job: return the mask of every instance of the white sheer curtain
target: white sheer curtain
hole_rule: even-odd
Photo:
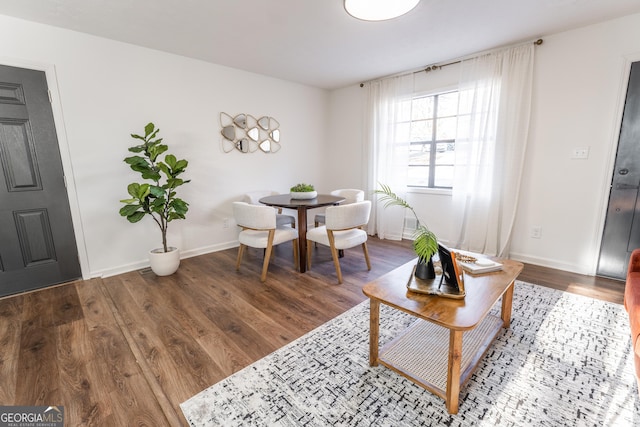
[[[455,150],[456,159],[453,191],[454,229],[460,232],[454,247],[508,258],[518,201],[524,159],[527,143],[531,105],[534,52],[533,42],[524,45],[462,61],[459,94],[458,128]]]
[[[411,100],[414,88],[414,77],[411,73],[404,76],[393,77],[373,82],[368,85],[367,114],[364,161],[366,193],[370,194],[379,187],[379,183],[389,185],[398,195],[403,195],[406,189],[406,183],[409,148],[408,126],[398,126],[398,122],[410,120]],[[377,197],[372,197],[372,210],[367,233],[371,235],[377,234],[380,239],[401,240],[403,235],[405,210],[401,208],[395,207],[385,209],[383,204],[377,203]]]

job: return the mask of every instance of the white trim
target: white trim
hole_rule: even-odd
[[[453,84],[448,86],[431,89],[422,90],[412,93],[412,99],[414,98],[431,96],[444,94],[452,92],[459,92],[459,85]]]
[[[113,268],[106,269],[93,272],[91,277],[97,277],[104,278],[126,273],[149,267],[150,263],[148,259],[146,260],[142,260]],[[213,245],[185,251],[180,253],[180,260],[211,253],[220,251],[240,246],[239,245],[239,240]]]
[[[593,276],[590,272],[591,268],[572,263],[564,262],[560,262],[556,259],[533,256],[526,254],[510,252],[509,259],[529,264],[575,273],[584,275]]]
[[[640,51],[622,56],[621,74],[617,99],[616,104],[614,121],[610,138],[611,142],[609,148],[606,158],[607,170],[607,180],[603,182],[603,186],[600,192],[600,202],[601,208],[597,222],[599,225],[598,232],[593,236],[595,251],[591,271],[585,274],[596,276],[602,241],[607,213],[616,157],[626,98],[631,68],[631,63],[640,61]]]
[[[66,182],[68,199],[69,203],[81,271],[83,279],[88,279],[90,272],[89,259],[86,246],[82,221],[71,158],[60,97],[55,66],[51,64],[30,61],[22,59],[6,57],[0,57],[0,65],[23,68],[45,72],[46,80],[52,101],[51,105],[62,164]]]
[[[452,196],[452,188],[437,188],[425,187],[407,186],[406,193],[411,194],[431,194],[448,196]]]

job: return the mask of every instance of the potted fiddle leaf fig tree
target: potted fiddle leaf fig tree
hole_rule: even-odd
[[[138,145],[131,146],[128,150],[137,154],[124,159],[131,169],[139,173],[143,181],[129,184],[127,188],[130,198],[121,200],[125,205],[119,211],[120,215],[126,217],[129,222],[136,223],[146,216],[150,216],[157,225],[161,233],[162,247],[149,252],[151,268],[157,275],[162,276],[173,274],[178,268],[180,261],[179,249],[167,245],[167,232],[169,223],[174,220],[184,219],[188,209],[188,203],[177,197],[177,188],[191,181],[181,179],[180,175],[184,173],[189,162],[185,159],[179,160],[172,154],[165,154],[163,161],[159,157],[167,151],[168,147],[158,135],[159,129],[152,123],[148,123],[144,129],[144,135],[131,134],[131,137],[139,141]]]
[[[418,257],[418,262],[415,275],[422,279],[433,279],[436,277],[431,256],[438,252],[438,243],[436,235],[425,225],[421,223],[413,207],[405,200],[394,193],[388,185],[380,184],[381,188],[373,192],[381,195],[380,200],[384,202],[384,207],[399,206],[408,209],[412,212],[416,220],[416,229],[413,235],[413,247],[414,251]]]

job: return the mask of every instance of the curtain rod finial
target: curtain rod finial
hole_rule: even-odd
[[[535,45],[539,45],[543,44],[543,39],[537,39],[534,43]]]

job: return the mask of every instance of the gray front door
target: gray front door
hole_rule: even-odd
[[[44,72],[5,66],[0,66],[0,296],[31,290],[80,278],[81,274],[59,149],[46,80]]]
[[[621,279],[625,280],[630,253],[636,248],[640,248],[640,200],[639,196],[640,182],[640,62],[633,62],[631,69],[621,127],[607,213],[602,241],[597,273],[597,275]]]

